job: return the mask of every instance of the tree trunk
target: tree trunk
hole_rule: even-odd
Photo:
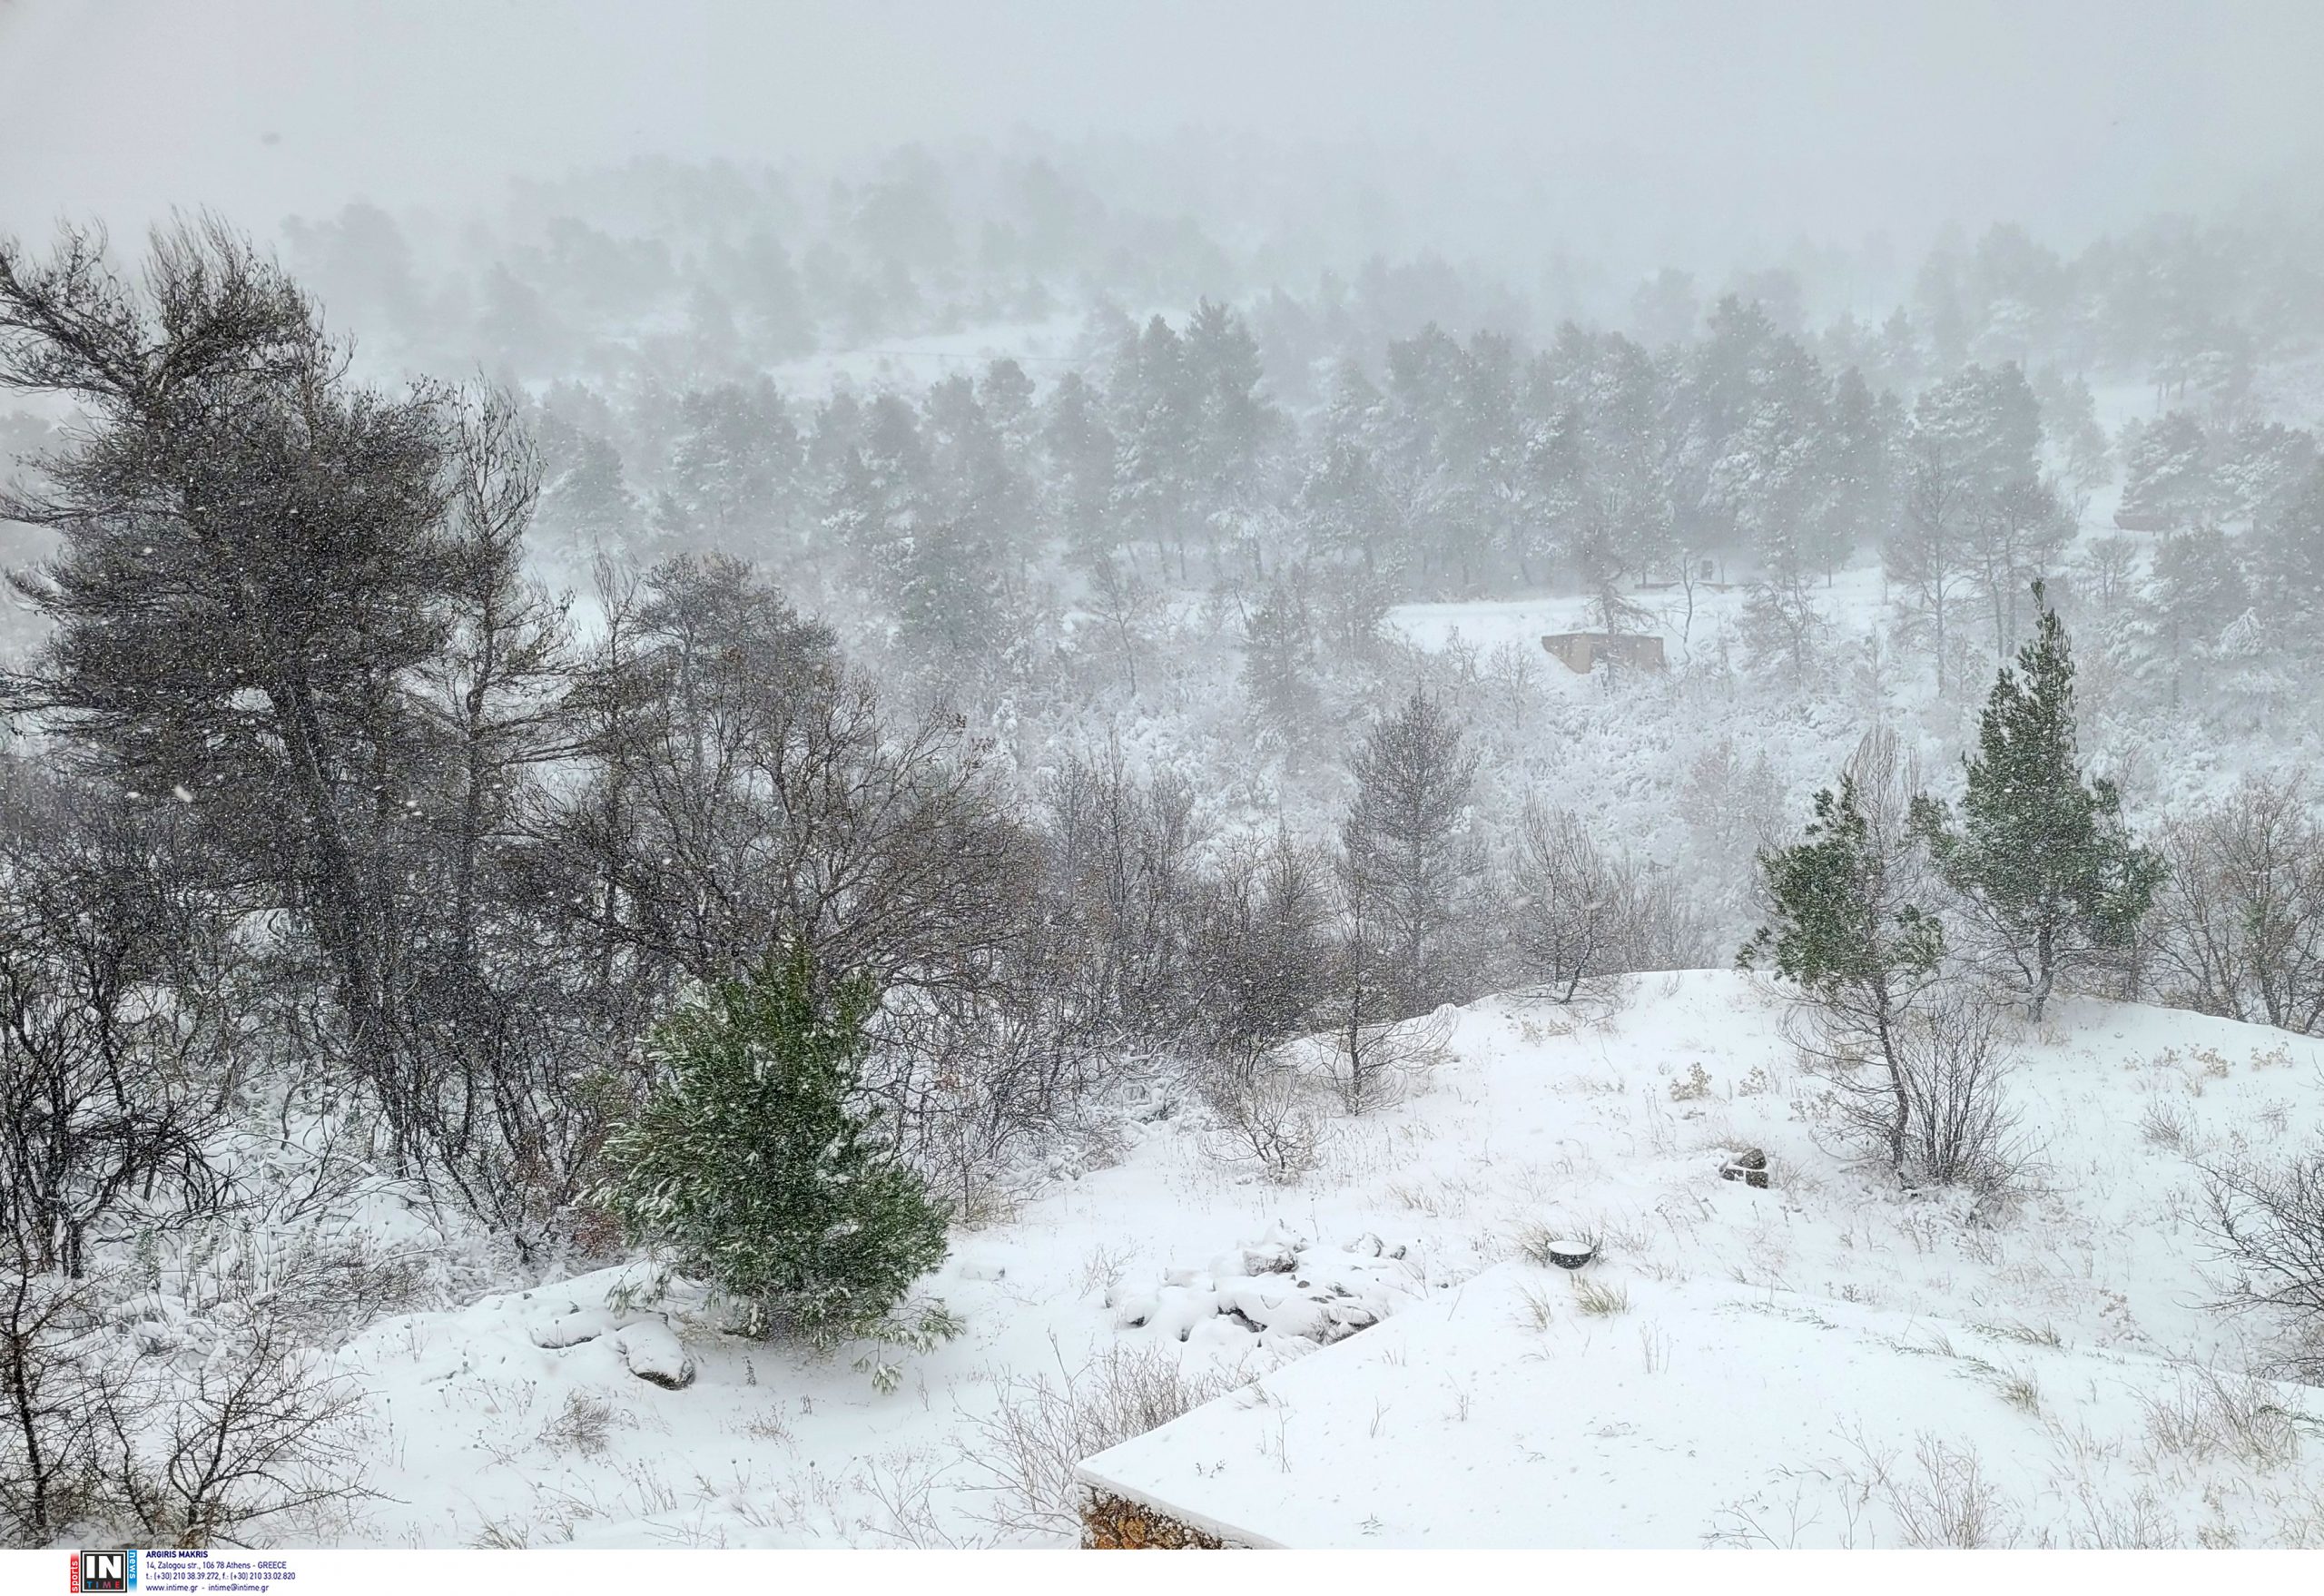
[[[2036,932],[2035,956],[2036,960],[2035,980],[2031,999],[2030,1018],[2036,1024],[2040,1023],[2054,983],[2054,930],[2045,921]]]

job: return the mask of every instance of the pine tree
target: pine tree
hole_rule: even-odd
[[[1094,569],[1107,566],[1121,549],[1121,529],[1108,513],[1114,488],[1115,438],[1108,429],[1102,410],[1102,399],[1078,372],[1068,372],[1053,387],[1042,414],[1041,435],[1049,522],[1063,540],[1068,558],[1080,567]]]
[[[2324,465],[2312,470],[2300,488],[2280,510],[2260,518],[2247,539],[2252,595],[2269,618],[2281,625],[2288,642],[2313,648],[2314,621],[2324,609]]]
[[[2126,438],[2124,448],[2124,485],[2120,509],[2130,516],[2155,517],[2166,529],[2178,530],[2200,525],[2210,514],[2214,490],[2211,475],[2210,441],[2198,420],[2182,412],[2173,411]]]
[[[1916,1003],[1936,980],[1945,944],[1942,922],[1915,901],[1920,883],[1913,840],[1895,805],[1868,802],[1854,768],[1844,773],[1838,791],[1819,791],[1802,842],[1760,852],[1758,865],[1773,917],[1738,954],[1743,970],[1765,969],[1802,989],[1833,1033],[1837,1056],[1860,1058],[1881,1070],[1880,1088],[1849,1088],[1883,1106],[1861,1115],[1886,1145],[1895,1169],[1904,1168],[1913,1100],[1905,1070],[1905,1027]]]
[[[1477,766],[1477,754],[1463,749],[1461,728],[1437,702],[1417,688],[1395,714],[1376,727],[1353,764],[1358,792],[1343,830],[1342,873],[1351,919],[1367,954],[1376,949],[1381,979],[1400,1017],[1422,1013],[1452,997],[1459,984],[1452,967],[1451,944],[1482,862],[1464,827]]]
[[[853,977],[825,983],[803,942],[743,976],[714,983],[669,1017],[652,1035],[647,1055],[659,1079],[638,1116],[609,1138],[605,1154],[612,1177],[597,1197],[635,1240],[667,1246],[681,1270],[704,1276],[750,1308],[760,1329],[794,1329],[822,1342],[878,1330],[912,1283],[946,1256],[945,1217],[917,1176],[879,1141],[876,1117],[864,1108],[859,1075],[878,998],[869,982]]]
[[[1275,579],[1248,619],[1241,683],[1252,720],[1261,735],[1282,748],[1287,768],[1300,768],[1311,745],[1328,730],[1316,663],[1315,625],[1307,596],[1305,573],[1295,569],[1290,581]]]
[[[2037,584],[2033,589],[2039,614],[2035,637],[2018,651],[2016,670],[2001,670],[1981,720],[1978,752],[1965,759],[1966,783],[1957,827],[1950,805],[1924,796],[1914,803],[1914,827],[1927,840],[1942,873],[1984,928],[1998,957],[2025,991],[2032,1017],[2038,1022],[2062,970],[2127,942],[2152,901],[2164,870],[2159,855],[2132,842],[2120,815],[2120,793],[2104,778],[2085,779],[2077,755],[2073,663],[2065,630]]]
[[[1962,606],[1981,580],[1990,590],[1998,580],[2013,594],[2017,582],[2043,569],[2056,542],[2057,517],[2043,509],[2038,453],[2042,438],[2040,406],[2014,366],[1993,370],[1972,366],[1921,392],[1901,446],[1901,509],[1884,548],[1884,563],[1905,623],[1928,643],[1942,694],[1961,637]],[[1994,603],[2004,633],[2010,627],[2007,595]]]
[[[2153,651],[2144,663],[2167,687],[2170,704],[2179,704],[2191,678],[2199,685],[2206,670],[2219,655],[2222,636],[2250,609],[2253,596],[2237,556],[2237,546],[2216,527],[2199,527],[2188,531],[2162,536],[2156,540],[2143,616],[2134,630],[2144,634]]]

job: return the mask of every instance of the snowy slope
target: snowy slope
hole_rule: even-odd
[[[1128,1128],[1117,1163],[1072,1170],[1005,1221],[955,1234],[952,1256],[930,1284],[969,1325],[960,1341],[909,1361],[901,1388],[881,1395],[849,1360],[726,1337],[697,1304],[623,1312],[607,1305],[626,1276],[613,1271],[374,1325],[343,1355],[372,1397],[366,1445],[379,1497],[345,1538],[389,1544],[940,1544],[1062,1538],[1070,1525],[1028,1513],[986,1424],[1002,1405],[1074,1381],[1086,1398],[1103,1383],[1088,1366],[1112,1353],[1238,1383],[1303,1355],[1367,1315],[1393,1319],[1423,1299],[1447,1300],[1536,1226],[1597,1232],[1606,1268],[1637,1284],[1735,1283],[1926,1319],[2000,1326],[2082,1350],[2239,1364],[2254,1328],[2209,1314],[2200,1240],[2173,1209],[2190,1175],[2177,1147],[2239,1133],[2286,1147],[2318,1132],[2324,1044],[2171,1010],[2072,1002],[2024,1045],[2016,1098],[2048,1151],[2040,1187],[2014,1208],[1973,1214],[1956,1198],[1908,1199],[1818,1145],[1769,995],[1742,976],[1709,971],[1635,980],[1619,1010],[1589,1021],[1520,997],[1492,998],[1459,1011],[1449,1054],[1401,1105],[1352,1121],[1333,1108],[1318,1167],[1293,1186],[1275,1187],[1227,1157],[1190,1104]],[[696,1371],[685,1389],[665,1390],[632,1374],[624,1329],[667,1316]],[[1766,1148],[1776,1182],[1758,1191],[1718,1177],[1730,1148]],[[2256,1510],[2238,1522],[2251,1540],[2283,1532]],[[2044,1378],[2053,1397],[2084,1376],[2078,1364]],[[1563,1467],[1587,1467],[1596,1443],[1581,1436]],[[1640,1356],[1635,1327],[1612,1334],[1625,1356]]]
[[[1664,1282],[1594,1266],[1579,1280],[1522,1259],[1500,1266],[1373,1334],[1278,1372],[1086,1463],[1083,1479],[1244,1546],[1675,1548],[1718,1543],[1835,1548],[1925,1545],[2238,1543],[2247,1531],[2324,1504],[2324,1458],[2283,1457],[2300,1429],[2324,1424],[2324,1390],[2213,1378],[2151,1357],[2053,1345],[2022,1327],[1983,1328],[1718,1281]]]

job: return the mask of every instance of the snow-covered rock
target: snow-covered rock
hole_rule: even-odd
[[[557,1350],[580,1345],[595,1339],[613,1328],[613,1317],[603,1310],[593,1311],[578,1304],[566,1304],[566,1311],[533,1318],[527,1325],[527,1335],[534,1345],[547,1350]]]
[[[693,1384],[697,1368],[674,1331],[664,1321],[649,1319],[625,1325],[615,1335],[615,1345],[627,1370],[638,1378],[668,1390],[681,1390]]]

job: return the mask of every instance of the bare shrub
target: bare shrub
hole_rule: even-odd
[[[58,780],[15,758],[0,759],[0,1232],[34,1269],[80,1276],[90,1267],[92,1245],[134,1227],[149,1228],[214,1212],[228,1198],[231,1181],[214,1156],[237,1022],[218,939],[206,929],[209,904],[178,818],[143,815],[95,787]]]
[[[1912,1466],[1900,1465],[1892,1454],[1875,1454],[1859,1441],[1872,1497],[1886,1507],[1895,1519],[1905,1544],[1908,1547],[1972,1549],[2012,1546],[2020,1532],[1996,1490],[1984,1475],[1981,1460],[1973,1447],[1954,1448],[1936,1436],[1924,1433],[1917,1440]]]
[[[933,1195],[972,1225],[1005,1217],[1040,1180],[1040,1164],[1086,1129],[1090,1060],[1082,1037],[1068,1034],[1061,1015],[1050,1011],[1056,994],[1042,994],[1029,984],[985,990],[901,994],[886,1005],[877,1021],[881,1039],[872,1062],[875,1069],[898,1069],[909,1086],[878,1093],[911,1106],[908,1123],[898,1109],[910,1156]]]
[[[1823,1105],[1845,1142],[1892,1162],[1907,1183],[1960,1187],[1984,1195],[2008,1192],[2024,1177],[2035,1152],[2004,1089],[2013,1061],[1991,1006],[1969,989],[1948,987],[1925,991],[1886,1029],[1885,1049],[1867,1048],[1854,1026],[1831,1023],[1821,1010],[1796,1013],[1787,1029],[1801,1055],[1803,1069],[1828,1088]]]
[[[1984,1193],[2006,1189],[2023,1173],[2032,1154],[2017,1112],[2008,1105],[2004,1086],[2012,1063],[1991,1008],[1969,992],[1947,990],[1905,1021],[1898,1072],[1913,1105],[1908,1131],[1907,1171],[1925,1183],[1963,1187]]]
[[[104,1437],[106,1485],[111,1501],[154,1543],[185,1547],[242,1543],[241,1533],[260,1521],[348,1502],[361,1496],[360,1460],[350,1427],[361,1394],[293,1335],[293,1318],[261,1296],[212,1316],[223,1332],[199,1359],[149,1358],[117,1372],[106,1383],[99,1405]]]
[[[2171,1388],[2142,1396],[2149,1443],[2158,1452],[2201,1462],[2222,1453],[2254,1470],[2267,1471],[2283,1466],[2299,1457],[2300,1434],[2293,1418],[2276,1399],[2276,1394],[2264,1381],[2209,1368],[2184,1369]]]
[[[1712,1088],[1710,1077],[1699,1059],[1691,1064],[1687,1075],[1672,1080],[1668,1089],[1670,1099],[1675,1102],[1701,1100],[1710,1096]]]
[[[1691,968],[1708,961],[1708,943],[1700,920],[1668,874],[1598,847],[1576,815],[1529,800],[1520,825],[1512,932],[1527,980],[1541,984],[1554,1001],[1569,1003],[1614,974]]]
[[[1109,1292],[1120,1284],[1128,1264],[1135,1256],[1135,1249],[1129,1246],[1113,1247],[1101,1243],[1093,1246],[1084,1258],[1078,1277],[1078,1289],[1083,1296],[1098,1296]]]
[[[996,1411],[971,1421],[980,1443],[965,1449],[964,1462],[983,1479],[992,1502],[984,1520],[1005,1532],[1076,1536],[1080,1528],[1079,1496],[1073,1472],[1082,1460],[1162,1425],[1243,1383],[1237,1374],[1191,1374],[1168,1353],[1158,1347],[1114,1345],[1076,1370],[1057,1352],[1058,1374],[1014,1377],[1000,1383]]]
[[[965,1542],[947,1530],[937,1509],[935,1491],[944,1483],[945,1468],[940,1459],[906,1449],[864,1461],[852,1482],[878,1504],[884,1522],[866,1521],[865,1527],[894,1544],[917,1550],[963,1550],[980,1544],[972,1539]]]
[[[2141,1118],[2140,1128],[2142,1138],[2151,1145],[2173,1150],[2185,1150],[2193,1134],[2192,1122],[2183,1108],[2157,1100],[2150,1103]]]
[[[540,1431],[537,1439],[542,1446],[553,1452],[572,1452],[589,1458],[606,1452],[615,1415],[612,1404],[601,1396],[576,1390],[568,1393],[562,1409]]]
[[[2324,835],[2300,778],[2280,782],[2250,775],[2220,803],[2178,817],[2162,839],[2171,870],[2155,906],[2154,955],[2167,995],[2180,1006],[2310,1034],[2324,1023]]]
[[[1277,1066],[1262,1070],[1245,1082],[1225,1078],[1211,1084],[1212,1123],[1205,1137],[1206,1149],[1224,1162],[1255,1163],[1269,1181],[1281,1185],[1292,1184],[1314,1166],[1325,1134],[1310,1084],[1292,1069]]]
[[[190,1547],[237,1542],[246,1526],[287,1513],[344,1506],[363,1494],[350,1424],[359,1395],[302,1336],[313,1315],[298,1294],[314,1284],[271,1282],[205,1296],[137,1288],[116,1271],[75,1278],[28,1269],[20,1252],[0,1267],[0,1525],[10,1540],[44,1544],[77,1522],[140,1534],[148,1543]]]
[[[1425,1071],[1446,1059],[1454,1022],[1452,1013],[1444,1010],[1406,1020],[1370,1021],[1362,1018],[1359,1007],[1343,1007],[1334,1028],[1316,1038],[1313,1057],[1342,1107],[1353,1116],[1399,1102]]]
[[[2232,1272],[2216,1305],[2230,1312],[2263,1312],[2285,1322],[2294,1340],[2284,1356],[2288,1368],[2304,1379],[2324,1374],[2324,1148],[2315,1148],[2277,1163],[2238,1146],[2214,1156],[2191,1159],[2201,1180],[2192,1219],[2208,1240],[2211,1256]]]

